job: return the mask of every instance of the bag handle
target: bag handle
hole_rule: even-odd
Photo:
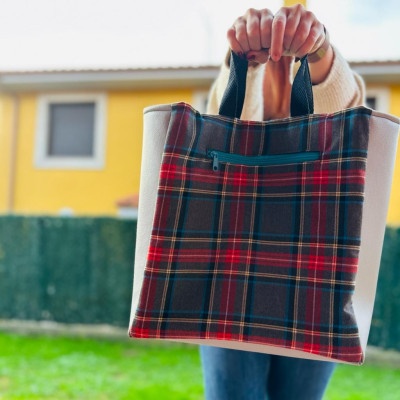
[[[226,116],[232,118],[240,118],[244,102],[246,87],[246,81],[248,66],[248,61],[244,58],[240,58],[236,53],[231,50],[230,68],[230,72],[228,84],[223,96],[219,110],[219,115]],[[292,85],[290,111],[292,117],[302,116],[314,113],[314,108],[312,86],[308,63],[307,54],[300,60],[301,64],[295,77]]]

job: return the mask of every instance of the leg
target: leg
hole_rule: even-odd
[[[205,400],[264,400],[266,397],[266,384],[270,361],[270,355],[260,353],[229,349],[222,348],[204,345],[199,345],[203,374],[205,393]]]
[[[327,386],[337,364],[338,363],[327,361],[319,361],[273,355],[271,359],[271,364],[267,387],[270,400],[318,400],[322,399]]]

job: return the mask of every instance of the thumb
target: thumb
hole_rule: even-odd
[[[246,53],[246,57],[248,61],[251,61],[263,64],[267,62],[269,59],[269,49],[264,49],[266,50],[254,51],[250,51]]]

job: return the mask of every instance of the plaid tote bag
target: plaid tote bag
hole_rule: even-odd
[[[215,346],[280,355],[361,365],[364,361],[373,308],[397,145],[399,119],[362,106],[327,114],[313,114],[312,88],[306,55],[301,61],[301,66],[293,82],[290,118],[260,122],[240,119],[245,93],[247,63],[232,52],[230,78],[218,115],[201,114],[184,102],[150,107],[144,110],[144,135],[131,319],[128,334],[133,338],[166,340]]]

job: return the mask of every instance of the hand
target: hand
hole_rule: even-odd
[[[283,56],[292,56],[300,58],[307,54],[315,52],[323,43],[325,39],[324,25],[318,21],[314,14],[306,10],[302,5],[298,4],[290,7],[282,7],[274,16],[269,9],[257,10],[250,8],[245,15],[236,19],[232,27],[228,30],[227,35],[229,44],[232,50],[240,56],[245,56],[250,61],[257,63],[266,63],[270,56],[273,61],[278,61]]]

